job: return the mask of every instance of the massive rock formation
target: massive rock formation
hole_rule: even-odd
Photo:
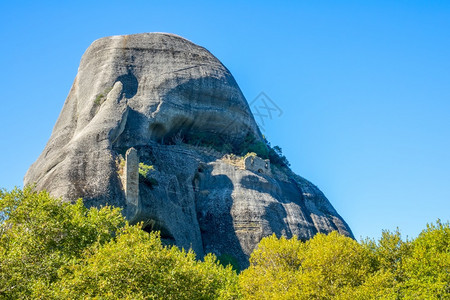
[[[302,239],[308,239],[318,232],[329,232],[335,230],[352,237],[350,229],[334,209],[320,190],[308,181],[294,174],[285,166],[272,164],[257,157],[245,160],[238,154],[244,154],[254,146],[267,151],[264,141],[241,91],[229,71],[207,50],[173,34],[151,33],[102,38],[94,42],[83,55],[77,75],[49,141],[44,150],[25,176],[25,184],[36,184],[37,189],[46,189],[53,195],[72,202],[81,196],[87,206],[113,205],[122,207],[125,215],[132,222],[144,222],[146,230],[160,230],[164,241],[186,248],[192,248],[200,256],[210,252],[234,257],[244,268],[248,263],[248,257],[262,237],[275,233],[289,237],[296,235]],[[226,155],[233,152],[239,155]]]

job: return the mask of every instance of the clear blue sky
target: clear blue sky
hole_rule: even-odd
[[[283,110],[283,114],[266,122],[264,133],[273,144],[281,146],[294,171],[315,183],[325,194],[351,227],[356,237],[378,237],[383,229],[393,230],[398,226],[404,235],[415,237],[426,224],[440,218],[447,221],[450,217],[450,1],[297,1],[275,2],[255,1],[244,4],[237,1],[225,3],[158,1],[0,1],[0,89],[1,93],[0,186],[9,189],[21,184],[26,170],[43,150],[76,74],[81,55],[93,40],[104,36],[147,32],[168,32],[175,33],[207,48],[231,70],[249,102],[263,90]]]

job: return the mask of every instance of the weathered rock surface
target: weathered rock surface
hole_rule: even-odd
[[[131,222],[144,221],[146,230],[160,230],[164,241],[186,248],[192,248],[200,256],[209,252],[231,255],[244,267],[248,265],[248,257],[262,237],[275,233],[289,237],[296,235],[302,239],[308,239],[318,232],[338,231],[343,234],[352,236],[350,229],[322,193],[314,185],[285,168],[272,166],[272,170],[259,172],[223,158],[223,154],[205,147],[205,139],[211,145],[229,145],[224,151],[246,151],[242,148],[250,136],[258,144],[263,140],[245,99],[230,72],[207,50],[175,35],[159,33],[151,33],[102,38],[94,42],[83,55],[77,75],[49,141],[41,155],[28,171],[24,180],[25,185],[34,183],[38,189],[46,189],[53,195],[72,202],[81,196],[88,207],[108,204],[123,207],[124,213]]]

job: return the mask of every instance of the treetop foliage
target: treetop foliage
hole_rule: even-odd
[[[31,187],[23,190],[15,189],[11,192],[1,191],[0,208],[0,298],[11,299],[119,299],[232,299],[237,297],[237,274],[229,267],[223,267],[213,255],[206,256],[203,261],[198,261],[192,251],[187,252],[174,247],[162,246],[158,233],[147,233],[141,229],[141,224],[130,226],[121,215],[120,209],[107,206],[87,209],[80,199],[75,204],[65,203],[53,198],[46,192],[35,192]]]
[[[448,222],[444,224],[439,219],[435,224],[431,224],[413,241],[404,241],[399,231],[384,231],[381,238],[377,241],[368,239],[359,243],[352,239],[333,232],[327,235],[319,233],[311,239],[305,242],[294,239],[278,238],[274,235],[264,238],[250,257],[251,266],[239,275],[240,288],[244,299],[450,299],[450,227]]]
[[[233,270],[232,265],[222,266],[227,259],[226,255],[219,261],[214,255],[208,254],[201,260],[196,259],[194,252],[171,246],[163,246],[158,232],[148,233],[142,230],[141,224],[133,225],[128,224],[118,208],[107,206],[99,208],[86,208],[80,198],[75,204],[66,203],[52,197],[46,192],[35,192],[32,188],[16,189],[9,192],[0,189],[0,299],[353,299],[450,299],[450,225],[439,221],[428,225],[416,239],[404,241],[399,231],[383,231],[380,240],[367,239],[359,242],[334,232],[327,235],[320,233],[304,243],[295,237],[290,239],[273,235],[263,239],[250,257],[250,267],[238,274]]]

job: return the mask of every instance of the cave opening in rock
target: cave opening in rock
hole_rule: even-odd
[[[176,243],[174,236],[171,233],[166,227],[162,225],[158,222],[153,221],[155,220],[150,220],[145,222],[144,223],[143,230],[148,233],[159,231],[160,233],[161,242],[165,245],[175,245]]]
[[[216,130],[214,130],[214,126],[205,126],[204,121],[198,121],[200,117],[188,116],[174,116],[169,121],[162,123],[152,123],[149,127],[150,135],[151,139],[161,144],[170,145],[191,144],[189,145],[212,148],[220,152],[225,152],[229,153],[233,151],[235,147],[226,135],[224,135]],[[201,116],[202,120],[209,117]]]
[[[164,124],[158,123],[154,123],[150,125],[149,128],[151,139],[156,141],[159,143],[164,143],[164,138],[167,132],[167,130]]]

